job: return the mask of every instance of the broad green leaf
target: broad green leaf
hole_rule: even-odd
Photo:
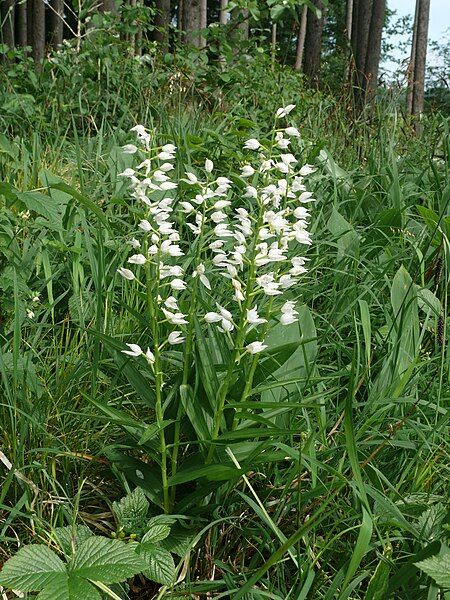
[[[48,221],[50,225],[58,229],[62,228],[62,214],[60,204],[53,198],[40,192],[35,191],[31,192],[16,192],[16,195],[19,200],[24,203],[27,209],[45,217]]]
[[[175,565],[172,555],[168,551],[156,546],[151,547],[149,544],[145,550],[140,551],[140,556],[144,561],[146,566],[143,570],[143,574],[149,579],[158,583],[165,585],[173,585],[175,578]]]
[[[170,528],[167,524],[161,523],[156,520],[155,521],[151,520],[148,525],[147,530],[143,537],[141,541],[141,545],[149,543],[154,544],[158,542],[163,540],[169,536],[170,532]]]
[[[199,467],[190,467],[186,469],[178,471],[174,476],[169,479],[169,485],[175,485],[195,480],[204,477],[210,480],[218,481],[232,479],[240,475],[240,470],[230,466],[218,464]]]
[[[174,525],[171,529],[170,535],[159,544],[166,550],[180,557],[184,557],[191,545],[195,536],[195,532],[191,530],[188,530],[180,525]]]
[[[105,227],[109,227],[108,221],[100,208],[91,200],[67,184],[62,182],[58,183],[53,183],[48,187],[62,191],[74,198],[83,208],[88,210],[95,214],[97,217]]]
[[[124,497],[118,502],[113,503],[112,508],[115,516],[119,523],[127,533],[136,533],[142,531],[147,522],[147,515],[149,507],[149,503],[142,489],[137,486],[133,492]]]
[[[72,574],[62,583],[54,583],[46,586],[38,596],[36,600],[101,600],[101,596],[97,589],[90,583],[84,579]]]
[[[416,286],[418,304],[419,308],[426,313],[430,311],[436,316],[440,315],[442,311],[442,306],[440,301],[434,293],[430,290],[426,288],[421,288],[418,286]]]
[[[127,579],[140,572],[143,568],[142,561],[136,553],[133,546],[120,541],[101,537],[92,537],[81,544],[74,558],[69,564],[70,572],[81,577],[105,583],[118,583]]]
[[[431,557],[414,564],[425,572],[430,577],[441,587],[445,589],[450,589],[450,550],[445,547],[444,553],[440,555]]]
[[[24,547],[14,556],[5,563],[0,574],[0,585],[10,588],[18,589],[22,591],[39,591],[47,585],[53,582],[56,584],[63,582],[67,576],[66,566],[58,556],[45,545],[32,544]]]
[[[63,552],[67,555],[72,554],[72,546],[76,548],[84,541],[92,536],[93,532],[87,526],[81,525],[77,525],[74,527],[70,526],[58,527],[53,530],[53,536]]]

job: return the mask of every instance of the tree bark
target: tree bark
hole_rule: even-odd
[[[220,24],[224,25],[228,23],[229,14],[227,10],[226,9],[227,3],[228,5],[228,0],[220,0]]]
[[[200,0],[184,0],[183,5],[183,29],[185,33],[185,42],[188,44],[200,47],[200,37],[199,33],[200,25]]]
[[[309,9],[307,20],[304,57],[304,66],[303,70],[308,80],[311,87],[318,88],[320,76],[321,55],[322,43],[322,37],[325,17],[324,12],[324,5],[322,0],[314,0],[314,4],[321,12],[321,17],[319,18]]]
[[[381,50],[382,32],[384,23],[386,8],[386,0],[373,0],[371,19],[368,41],[368,46],[366,55],[365,72],[365,100],[371,100],[377,88],[378,82],[378,75]]]
[[[25,0],[16,6],[17,22],[17,43],[20,47],[24,48],[28,45],[27,26],[27,3]]]
[[[423,112],[424,107],[425,73],[427,49],[429,18],[430,0],[416,0],[420,3],[417,12],[417,28],[416,49],[414,61],[413,91],[412,98],[412,115],[418,115]],[[416,130],[420,129],[417,126]]]
[[[26,4],[27,8],[27,22],[26,20],[27,28],[27,45],[32,48],[33,44],[33,6],[34,0],[27,0]]]
[[[157,11],[155,18],[155,24],[156,28],[155,35],[155,39],[160,45],[162,55],[165,54],[169,51],[169,33],[171,9],[171,4],[170,0],[158,0],[156,5]]]
[[[63,39],[64,17],[64,0],[52,0],[50,7],[50,15],[51,37],[51,41],[53,48],[57,49],[58,47],[62,45]]]
[[[103,12],[111,12],[116,13],[118,12],[115,0],[101,0],[100,7],[99,5],[99,10]]]
[[[208,24],[207,21],[207,10],[208,12],[207,0],[200,0],[200,5],[199,9],[200,15],[200,29],[202,30],[206,29]],[[202,36],[200,36],[200,47],[203,47],[202,48],[206,46],[206,39]]]
[[[301,71],[303,59],[305,43],[306,32],[307,22],[308,9],[307,5],[304,5],[302,11],[297,43],[296,50],[296,57],[294,67],[295,71]]]
[[[45,5],[44,0],[32,0],[32,8],[33,20],[32,33],[33,31],[32,40],[32,55],[35,62],[36,71],[40,72],[45,52]]]
[[[408,82],[407,97],[407,110],[410,115],[412,112],[413,92],[414,70],[416,50],[417,40],[417,26],[418,18],[419,0],[416,0],[415,14],[413,28],[413,35],[412,40],[410,62],[408,67],[407,78]]]
[[[14,0],[2,0],[1,3],[1,13],[0,11],[2,28],[1,29],[1,39],[2,43],[12,49],[14,46]]]

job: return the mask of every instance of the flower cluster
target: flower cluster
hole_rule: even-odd
[[[280,299],[296,286],[306,270],[307,259],[303,250],[312,243],[308,227],[310,215],[308,206],[314,199],[312,193],[306,189],[305,178],[315,170],[309,165],[300,166],[296,158],[289,150],[293,139],[299,137],[299,131],[293,126],[278,126],[295,107],[289,105],[276,112],[276,127],[271,143],[252,138],[243,144],[247,161],[242,165],[240,175],[233,178],[215,175],[213,161],[206,159],[202,176],[190,169],[177,184],[171,178],[177,148],[171,143],[152,149],[152,134],[141,125],[133,127],[139,145],[127,144],[122,150],[129,154],[143,153],[146,157],[134,168],[128,168],[120,175],[129,179],[133,198],[141,205],[143,212],[138,228],[143,235],[136,234],[129,242],[135,253],[128,258],[128,267],[120,267],[117,272],[127,280],[139,279],[132,266],[143,267],[146,271],[146,288],[150,285],[154,303],[152,318],[176,327],[163,342],[158,341],[157,352],[166,344],[178,345],[185,341],[191,317],[195,314],[227,336],[231,347],[238,353],[256,354],[265,350],[264,337],[270,322],[276,319],[283,325],[293,324],[298,316],[294,300]],[[145,354],[137,344],[129,344],[124,353],[135,357],[143,355],[150,364],[154,365],[154,352],[149,348]],[[201,313],[194,299],[198,292],[210,304],[211,310]],[[180,308],[181,298],[190,309],[186,315]],[[220,298],[213,296],[213,290],[222,290]],[[180,199],[176,199],[178,184]]]

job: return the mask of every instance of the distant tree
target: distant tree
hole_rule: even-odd
[[[322,50],[322,35],[324,26],[325,12],[325,8],[323,0],[313,0],[314,5],[320,12],[320,17],[309,8],[308,12],[306,28],[304,59],[304,65],[303,70],[309,82],[312,87],[318,87],[320,75],[320,70]]]
[[[154,38],[159,43],[163,54],[167,53],[169,49],[169,29],[171,17],[171,0],[157,0],[156,5],[156,10],[155,23],[156,29]]]
[[[45,52],[45,5],[44,0],[32,0],[31,5],[32,3],[32,55],[35,62],[36,70],[40,72]]]
[[[184,32],[184,39],[186,43],[199,47],[200,47],[201,43],[199,32],[201,24],[200,21],[200,0],[184,0],[183,3],[182,29]]]
[[[298,36],[296,47],[296,54],[294,68],[295,70],[300,71],[302,68],[303,59],[305,43],[307,22],[308,8],[306,4],[302,8],[302,13],[299,27]]]
[[[370,100],[377,89],[378,81],[378,75],[381,51],[382,32],[385,18],[386,6],[386,0],[373,0],[366,55],[364,74],[364,86],[365,100]]]
[[[64,18],[64,0],[53,0],[50,4],[50,34],[51,42],[52,46],[56,49],[62,44],[63,40]]]
[[[410,104],[409,108],[412,115],[417,115],[423,112],[424,106],[425,76],[426,60],[428,36],[430,0],[417,0],[415,17],[411,61],[410,93],[409,91]],[[419,129],[419,124],[416,128]]]
[[[1,5],[1,42],[10,48],[14,48],[14,18],[15,14],[14,7],[14,0],[2,0]]]

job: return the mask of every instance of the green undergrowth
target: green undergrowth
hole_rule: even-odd
[[[94,56],[99,72],[83,79],[76,97],[71,93],[81,78],[69,58],[51,66],[25,90],[20,70],[11,72],[1,101],[11,107],[4,114],[0,146],[0,563],[15,553],[21,543],[45,544],[58,552],[55,534],[62,527],[84,525],[96,535],[128,541],[140,531],[118,529],[116,503],[125,494],[142,488],[149,504],[148,518],[159,516],[158,483],[141,472],[154,466],[150,446],[156,437],[153,392],[145,373],[119,351],[146,328],[139,292],[120,281],[115,270],[124,264],[129,250],[123,241],[130,233],[128,186],[118,174],[132,164],[119,147],[134,140],[128,131],[137,122],[156,129],[158,142],[177,144],[177,176],[211,159],[221,174],[237,171],[244,140],[262,135],[275,109],[289,102],[297,105],[291,121],[302,133],[296,155],[317,169],[310,187],[318,200],[312,211],[308,272],[303,277],[298,298],[301,325],[281,340],[273,339],[273,358],[262,363],[239,418],[248,424],[219,443],[216,470],[191,462],[198,449],[182,437],[181,450],[186,467],[177,474],[172,526],[175,542],[168,547],[179,576],[162,586],[137,577],[113,593],[122,598],[196,598],[210,592],[212,598],[280,599],[444,599],[446,580],[438,574],[448,559],[449,402],[448,305],[450,210],[450,140],[447,122],[438,115],[424,118],[422,137],[415,138],[396,98],[383,98],[370,115],[355,116],[349,100],[306,91],[300,78],[283,68],[269,76],[264,56],[233,66],[217,81],[220,65],[199,65],[197,57],[181,57],[182,63],[140,65],[134,58],[114,64]],[[200,353],[192,358],[203,378],[213,377]],[[191,430],[201,429],[200,414],[189,415]],[[101,81],[101,95],[91,81]],[[246,381],[236,380],[237,393]]]

